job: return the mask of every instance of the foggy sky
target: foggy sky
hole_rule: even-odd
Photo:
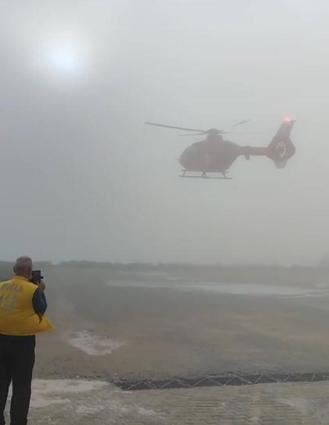
[[[129,0],[56,0],[0,0],[0,96],[1,182],[0,259],[8,260],[24,253],[43,260],[156,261],[236,263],[315,264],[329,254],[329,200],[327,195],[329,150],[328,132],[329,4],[324,0],[314,3],[304,0]],[[177,178],[180,168],[177,159],[184,148],[198,138],[181,138],[176,131],[143,126],[143,121],[155,121],[197,128],[222,127],[250,117],[253,122],[228,138],[240,144],[261,146],[269,143],[281,120],[287,113],[297,120],[292,136],[298,152],[285,169],[277,170],[267,158],[237,159],[230,172],[233,181],[208,181]],[[58,64],[56,56],[61,49],[75,53],[71,63]]]

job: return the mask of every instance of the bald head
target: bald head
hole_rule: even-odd
[[[17,276],[21,276],[30,279],[32,275],[32,270],[33,266],[31,257],[23,256],[18,258],[17,259],[14,266],[14,271]]]

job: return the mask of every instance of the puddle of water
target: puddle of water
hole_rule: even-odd
[[[109,338],[103,338],[97,335],[93,335],[87,331],[81,331],[73,334],[69,339],[69,343],[76,348],[91,356],[99,356],[111,354],[114,351],[125,345],[125,342],[123,341],[114,340]]]
[[[107,285],[117,287],[121,287],[163,289],[170,289],[182,291],[201,291],[212,292],[222,294],[244,295],[255,296],[278,296],[301,297],[316,297],[325,295],[329,295],[328,287],[303,288],[296,286],[273,285],[261,284],[252,284],[248,283],[244,284],[234,283],[214,283],[210,282],[204,283],[197,283],[167,282],[163,283],[141,282],[111,282]]]
[[[210,283],[212,284],[207,283],[205,284],[191,285],[187,288],[180,288],[186,290],[198,290],[214,292],[225,294],[247,295],[254,296],[304,296],[314,292],[307,289],[298,287],[290,286],[269,285],[255,284],[240,284]]]

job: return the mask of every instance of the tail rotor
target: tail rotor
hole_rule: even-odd
[[[277,168],[284,168],[287,162],[295,153],[296,149],[293,143],[290,138],[290,134],[295,122],[296,121],[286,117],[273,138],[268,147],[268,157],[273,160]]]

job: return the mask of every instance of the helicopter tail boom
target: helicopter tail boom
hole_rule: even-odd
[[[252,147],[248,146],[244,147],[241,153],[248,159],[251,156],[266,156],[272,160],[275,164],[277,168],[284,168],[289,158],[291,158],[294,154],[296,149],[290,138],[290,134],[294,124],[294,120],[286,119],[281,125],[274,136],[270,143],[267,147]]]

